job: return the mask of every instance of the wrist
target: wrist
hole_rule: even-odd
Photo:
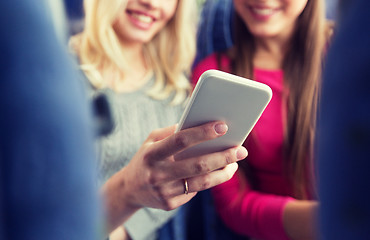
[[[123,168],[113,176],[112,177],[113,182],[113,186],[112,190],[116,192],[118,204],[121,206],[122,210],[123,211],[131,215],[141,208],[142,206],[139,205],[137,200],[136,199],[135,194],[137,191],[137,189],[135,189],[134,182],[130,177],[129,172],[126,167],[124,168]]]
[[[101,189],[105,204],[106,211],[107,217],[107,226],[108,232],[112,231],[122,224],[137,211],[141,208],[139,205],[135,204],[134,197],[132,196],[133,190],[130,189],[129,183],[126,177],[125,171],[122,170],[118,172],[109,179],[108,180]]]

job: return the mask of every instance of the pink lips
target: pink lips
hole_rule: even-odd
[[[266,21],[270,19],[277,11],[277,9],[276,8],[262,7],[257,6],[259,7],[253,6],[255,7],[250,6],[249,9],[251,13],[252,16],[257,20],[262,21]]]
[[[147,30],[151,28],[152,24],[154,23],[156,19],[152,16],[144,12],[131,10],[127,10],[126,12],[132,24],[138,28],[143,30]]]

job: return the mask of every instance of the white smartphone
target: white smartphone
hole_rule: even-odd
[[[272,90],[268,85],[224,72],[216,70],[208,70],[203,73],[199,79],[196,85],[189,101],[179,122],[177,131],[196,126],[212,121],[220,120],[225,121],[228,126],[228,132],[224,135],[218,138],[198,144],[183,151],[177,154],[177,159],[182,159],[225,150],[229,148],[241,145],[245,140],[257,122],[266,107],[272,98]]]

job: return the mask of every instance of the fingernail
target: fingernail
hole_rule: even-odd
[[[217,134],[221,135],[227,132],[228,128],[229,127],[225,124],[223,123],[219,123],[215,125],[214,128]]]
[[[238,160],[241,160],[247,157],[247,151],[244,147],[240,147],[237,149],[236,156]]]

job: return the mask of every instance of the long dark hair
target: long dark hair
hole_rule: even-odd
[[[329,26],[325,18],[325,10],[323,1],[317,0],[309,0],[305,8],[297,20],[293,36],[292,35],[290,46],[284,58],[282,65],[284,73],[284,86],[285,91],[283,95],[287,103],[286,109],[287,113],[287,120],[284,124],[284,150],[286,175],[292,183],[295,197],[301,199],[305,199],[315,194],[315,181],[313,169],[314,137],[315,137],[316,121],[318,99],[321,82],[321,75],[323,55],[328,38]],[[253,79],[253,61],[255,54],[255,45],[254,38],[239,15],[236,12],[234,21],[235,25],[234,34],[235,46],[228,53],[231,59],[231,68],[233,73]]]

